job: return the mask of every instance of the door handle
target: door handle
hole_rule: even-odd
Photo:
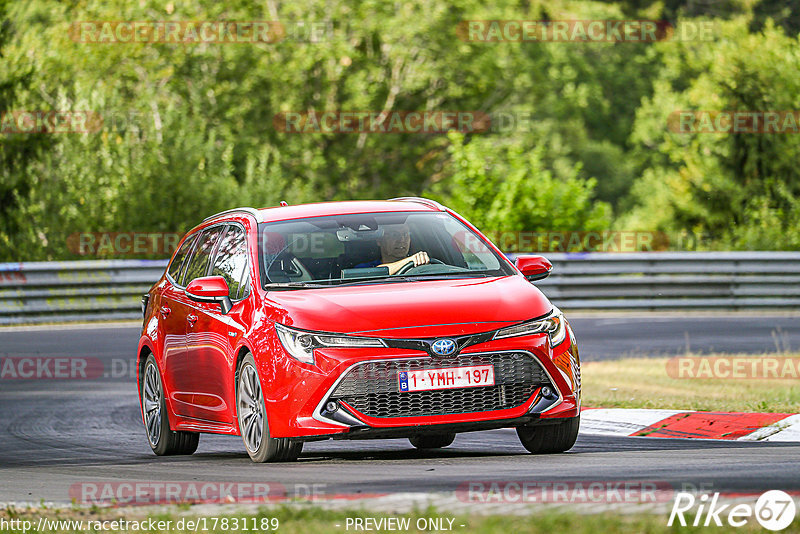
[[[166,318],[171,312],[171,310],[170,308],[166,306],[162,306],[160,309],[160,311],[162,318]]]
[[[187,319],[191,326],[193,326],[196,321],[198,320],[198,316],[192,314],[187,316]]]

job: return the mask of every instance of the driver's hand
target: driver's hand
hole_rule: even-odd
[[[389,274],[392,275],[396,274],[401,268],[413,260],[414,267],[430,263],[430,259],[426,251],[420,251],[406,258],[385,265],[389,268]]]
[[[430,263],[429,255],[424,251],[420,251],[411,256],[404,261],[410,260],[409,259],[414,261],[414,267]]]

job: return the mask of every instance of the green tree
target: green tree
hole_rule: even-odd
[[[22,258],[21,251],[30,251],[33,244],[41,242],[41,234],[35,230],[25,216],[25,208],[31,201],[32,189],[31,164],[39,158],[43,152],[53,146],[52,139],[28,135],[0,132],[0,260]],[[9,16],[11,6],[9,0],[0,0],[0,84],[0,115],[8,121],[8,114],[13,117],[16,107],[22,100],[21,96],[35,78],[35,69],[26,57],[14,57],[10,49],[18,29]]]
[[[476,136],[466,142],[462,134],[450,133],[451,168],[447,169],[447,176],[436,184],[430,193],[490,234],[529,232],[564,232],[569,231],[588,232],[608,229],[610,222],[610,208],[606,203],[592,200],[593,179],[585,180],[578,177],[580,169],[577,164],[558,176],[545,167],[542,156],[545,151],[544,145],[529,149],[517,144],[497,144],[494,139]]]
[[[761,32],[751,34],[747,31],[749,20],[744,17],[716,24],[717,36],[714,46],[683,42],[664,50],[666,60],[653,97],[645,100],[639,111],[632,136],[646,171],[633,193],[637,205],[619,224],[675,232],[688,229],[699,235],[708,236],[716,247],[769,249],[796,248],[800,245],[800,172],[797,168],[800,147],[792,133],[675,133],[666,127],[670,113],[679,110],[783,111],[800,109],[800,83],[793,74],[800,66],[800,48],[797,37],[787,37],[780,28],[767,24]]]

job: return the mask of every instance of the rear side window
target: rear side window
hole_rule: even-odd
[[[246,283],[247,279],[246,272],[248,264],[245,234],[242,228],[232,224],[227,229],[220,243],[211,274],[213,276],[222,276],[227,282],[229,289],[229,296],[233,301],[243,297],[246,293]]]
[[[168,269],[169,276],[179,285],[181,285],[181,278],[180,280],[181,269],[187,256],[191,249],[191,247],[197,236],[196,234],[187,238],[176,253]]]
[[[212,256],[220,235],[225,226],[218,226],[209,229],[201,233],[198,239],[198,243],[190,260],[184,276],[184,285],[188,285],[192,281],[197,278],[206,276]]]

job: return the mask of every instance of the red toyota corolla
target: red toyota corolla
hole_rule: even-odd
[[[580,402],[580,363],[574,336],[566,319],[529,280],[545,278],[552,266],[541,256],[517,257],[515,266],[464,218],[435,202],[417,197],[385,201],[337,202],[260,209],[238,208],[209,217],[183,237],[164,275],[143,298],[144,325],[138,349],[138,380],[143,419],[149,443],[157,455],[194,453],[201,432],[241,435],[247,452],[255,462],[296,460],[306,440],[408,437],[415,448],[447,447],[458,433],[514,426],[524,447],[534,453],[562,452],[572,447],[578,434]]]

